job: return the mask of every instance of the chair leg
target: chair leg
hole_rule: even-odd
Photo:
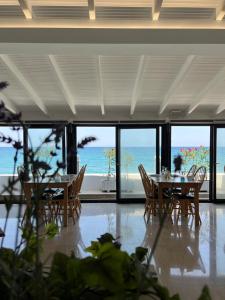
[[[75,224],[75,217],[74,212],[73,201],[72,201],[70,202],[69,203],[69,212],[73,220],[73,224]]]
[[[77,216],[78,218],[79,216],[79,207],[78,203],[75,202],[75,206],[74,209]]]
[[[190,212],[193,217],[194,215],[192,204],[190,201],[188,204],[188,209]]]

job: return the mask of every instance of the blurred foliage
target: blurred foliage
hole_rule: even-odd
[[[182,155],[184,167],[186,167],[186,172],[191,167],[189,166],[194,164],[198,166],[196,167],[205,166],[207,170],[208,172],[209,170],[209,149],[203,146],[199,146],[201,147],[183,148],[181,148],[180,151],[181,155]]]
[[[171,296],[167,288],[162,286],[157,280],[155,274],[149,271],[149,266],[144,262],[146,261],[147,249],[139,247],[130,256],[127,252],[120,250],[120,244],[113,238],[111,234],[107,233],[100,237],[97,241],[92,241],[90,246],[85,250],[92,255],[84,258],[75,257],[74,252],[69,256],[58,252],[54,254],[53,260],[50,269],[45,270],[43,265],[40,262],[39,269],[40,274],[38,282],[34,280],[36,270],[35,266],[29,256],[25,256],[26,250],[18,254],[10,249],[0,249],[0,255],[2,259],[0,261],[0,281],[1,299],[5,300],[8,299],[59,299],[97,300],[105,299],[126,300],[140,299],[144,294],[148,299],[177,300],[181,298],[177,295]],[[210,300],[211,298],[207,287],[204,287],[199,300]],[[16,273],[12,275],[13,263],[16,264]],[[30,248],[30,245],[25,246]]]

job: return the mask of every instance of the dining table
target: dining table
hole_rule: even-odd
[[[157,189],[158,193],[158,197],[159,209],[162,209],[163,201],[163,191],[167,189],[181,189],[181,192],[185,191],[189,191],[192,190],[193,192],[193,201],[195,208],[195,225],[196,227],[200,225],[199,206],[199,194],[201,186],[201,182],[193,178],[184,176],[176,175],[172,175],[168,177],[162,174],[152,174],[149,176],[151,179],[155,190]]]
[[[27,202],[27,205],[29,205],[29,200],[30,202],[35,191],[43,191],[43,193],[45,189],[61,189],[64,191],[63,195],[63,201],[62,199],[63,205],[63,226],[67,227],[68,223],[68,198],[69,192],[68,194],[69,189],[72,185],[73,181],[75,180],[77,175],[75,174],[66,174],[68,175],[63,175],[59,176],[59,175],[53,177],[49,176],[50,177],[46,176],[45,178],[37,177],[36,176],[27,181],[25,181],[23,185],[25,198]]]

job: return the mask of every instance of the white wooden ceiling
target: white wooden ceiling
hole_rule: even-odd
[[[150,24],[151,21],[162,22],[176,22],[182,19],[182,22],[189,21],[189,24],[197,24],[197,22],[205,23],[223,21],[225,13],[224,0],[0,0],[0,23],[12,22],[13,19],[19,22],[24,19],[28,21],[26,26],[32,26],[36,21],[40,25],[43,21],[45,25],[54,21],[56,27],[58,19],[58,26],[63,26],[63,22],[71,22],[70,25],[77,21],[82,22],[83,26],[99,26],[103,27],[109,24],[117,26],[122,26],[123,22],[129,22],[130,25],[135,24]]]
[[[100,119],[115,112],[125,111],[126,115],[134,118],[139,111],[143,111],[154,114],[155,118],[164,118],[174,112],[178,112],[188,118],[196,113],[204,115],[207,110],[216,118],[225,112],[225,56],[220,57],[188,55],[160,56],[150,56],[144,55],[138,56],[106,56],[46,55],[9,55],[1,54],[0,59],[0,80],[8,81],[10,85],[2,94],[0,98],[4,100],[8,108],[13,111],[32,112],[51,117],[55,110],[66,112],[65,117],[69,116],[75,119],[81,111],[89,112],[94,109],[99,112]]]
[[[42,53],[40,45],[32,45],[37,51],[29,52],[23,44],[24,52],[12,51],[15,46],[11,45],[10,51],[3,51],[3,46],[10,47],[8,43],[4,44],[6,38],[0,37],[3,41],[0,50],[0,80],[8,81],[10,85],[0,96],[10,110],[15,111],[29,112],[28,118],[51,118],[56,110],[63,112],[62,118],[69,119],[77,118],[84,112],[98,111],[99,117],[103,119],[107,116],[116,116],[122,111],[122,118],[137,118],[138,114],[152,114],[152,118],[166,118],[175,112],[185,118],[193,118],[198,114],[204,118],[210,114],[210,118],[219,118],[225,115],[225,55],[206,54],[204,49],[197,54],[191,50],[178,53],[153,53],[147,50],[142,53],[136,54],[130,50],[130,46],[125,46],[120,54],[113,55],[111,49],[104,51],[106,45],[102,45],[100,51],[93,52],[84,50],[85,56],[75,51],[69,54],[62,51],[57,54],[53,52]],[[225,29],[225,0],[73,0],[0,0],[0,29],[8,28],[21,29],[25,27],[30,28],[48,29],[87,28],[97,29],[102,28],[125,28],[132,29],[171,28],[180,29],[184,28],[199,29]]]

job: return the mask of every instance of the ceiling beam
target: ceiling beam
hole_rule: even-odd
[[[23,12],[26,19],[32,19],[32,8],[28,0],[18,0],[20,6]]]
[[[95,6],[95,1],[93,0],[88,0],[89,15],[89,19],[91,20],[95,20],[96,19]]]
[[[152,19],[153,21],[157,21],[159,20],[161,5],[162,7],[163,0],[153,0],[152,13]]]
[[[12,103],[6,95],[1,92],[0,93],[0,101],[4,101],[2,102],[4,103],[6,108],[13,113],[18,113],[18,109],[15,105],[15,104]]]
[[[32,100],[33,100],[43,113],[47,114],[47,109],[41,98],[38,95],[29,82],[24,76],[15,64],[9,57],[8,55],[0,55],[0,57],[5,64],[8,68],[13,74],[17,79],[23,86],[26,90],[29,95],[30,95]]]
[[[220,5],[216,8],[216,20],[218,21],[222,21],[225,15],[225,0],[221,0],[221,1]]]
[[[97,63],[97,78],[99,94],[100,103],[101,111],[102,115],[105,115],[104,97],[103,86],[102,68],[101,67],[101,56],[98,56]]]
[[[163,101],[160,107],[159,114],[162,114],[170,102],[173,95],[180,83],[182,82],[190,68],[195,57],[194,55],[189,55],[186,59],[180,70],[175,79],[171,85],[166,95],[165,96]]]
[[[49,55],[49,59],[51,63],[52,67],[54,71],[59,85],[65,98],[65,99],[73,114],[76,114],[75,104],[75,100],[67,84],[60,68],[54,56],[55,55]]]
[[[188,115],[192,113],[204,100],[204,99],[207,94],[211,89],[215,88],[216,84],[217,84],[222,80],[224,80],[225,76],[225,65],[224,68],[223,66],[212,79],[204,88],[195,98],[191,105],[190,106],[187,113]]]
[[[216,111],[216,115],[217,115],[221,113],[225,110],[225,103],[223,103],[219,105]]]
[[[133,115],[135,110],[139,95],[141,87],[141,85],[145,68],[146,62],[146,58],[143,54],[140,58],[138,69],[134,85],[134,87],[132,95],[130,111],[130,115]]]

